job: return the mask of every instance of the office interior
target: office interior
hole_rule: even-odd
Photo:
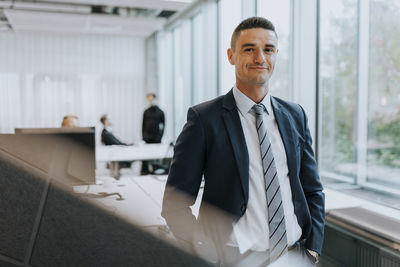
[[[144,176],[140,174],[142,160],[156,161],[164,167],[173,155],[173,144],[184,126],[189,107],[228,93],[235,82],[235,68],[228,62],[226,53],[233,30],[242,19],[260,15],[274,22],[279,39],[277,64],[270,83],[271,95],[300,104],[306,112],[316,158],[326,198],[326,220],[324,246],[318,266],[400,266],[400,22],[400,2],[396,0],[151,0],[0,0],[0,134],[0,169],[3,173],[0,184],[0,266],[207,266],[207,258],[180,250],[168,243],[173,237],[161,215],[162,198],[167,176],[162,170]],[[52,158],[58,139],[54,138],[65,115],[78,116],[78,126],[92,139],[83,150],[70,145],[74,160],[63,167],[50,165],[53,159],[65,160],[62,154]],[[165,127],[161,144],[146,144],[142,139],[142,113],[148,106],[146,95],[150,93],[157,94],[156,103],[165,113]],[[91,181],[73,184],[72,193],[52,187],[51,177],[66,177],[64,167],[79,170],[69,175],[92,177]],[[130,146],[105,147],[101,142],[102,125],[99,118],[106,113],[112,123],[112,133]],[[32,171],[11,167],[20,162],[29,162]],[[26,138],[16,137],[16,129],[27,129]],[[120,168],[119,162],[126,160],[134,162],[127,168]],[[93,160],[91,164],[79,159],[83,154]],[[79,130],[68,129],[68,134],[79,134]],[[195,215],[202,194],[193,208]],[[29,132],[45,128],[51,132]]]

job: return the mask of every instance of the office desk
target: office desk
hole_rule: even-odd
[[[103,162],[110,162],[110,166],[111,174],[114,178],[119,179],[120,177],[120,172],[119,163],[125,161],[147,160],[162,159],[168,159],[172,158],[173,154],[173,147],[168,144],[140,144],[142,145],[124,146],[115,145],[111,146],[100,146],[96,147],[96,161]]]
[[[123,177],[117,181],[111,178],[106,178],[104,184],[100,185],[80,186],[75,186],[73,191],[80,193],[84,192],[92,194],[96,194],[102,192],[111,193],[118,192],[123,198],[123,200],[117,200],[118,196],[115,195],[101,198],[96,198],[90,199],[93,203],[121,218],[135,225],[140,228],[156,228],[165,225],[165,221],[161,216],[161,206],[164,190],[166,177],[157,179],[150,176],[139,176],[127,177]]]
[[[116,192],[120,193],[124,200],[117,200],[118,196],[115,195],[102,198],[94,198],[93,201],[96,204],[118,216],[144,229],[157,234],[169,234],[165,230],[166,223],[161,214],[163,196],[167,177],[166,175],[154,176],[150,174],[145,176],[125,176],[118,180],[114,180],[110,177],[105,180],[104,184],[100,185],[80,186],[75,186],[73,191],[80,193],[85,192],[95,194],[101,192],[111,193]],[[202,197],[203,190],[201,189],[195,203],[192,207],[193,213],[197,218]]]

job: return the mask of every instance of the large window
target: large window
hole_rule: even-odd
[[[400,0],[372,0],[368,1],[346,0],[334,1],[320,0],[320,11],[319,112],[319,130],[318,157],[321,173],[327,183],[348,182],[363,188],[369,188],[396,194],[400,192],[400,40]]]
[[[357,172],[356,157],[356,123],[355,118],[356,114],[357,70],[357,0],[349,0],[327,1],[321,1],[320,14],[320,49],[319,106],[319,142],[318,146],[319,158],[319,163],[322,174],[330,173],[331,177],[334,174],[346,177],[355,177]]]
[[[367,151],[367,181],[393,187],[400,189],[400,19],[400,1],[396,0],[370,0],[369,29],[369,43],[368,116],[367,120],[368,124]]]

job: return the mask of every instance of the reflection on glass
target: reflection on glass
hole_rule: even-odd
[[[291,17],[291,0],[276,1],[272,6],[271,1],[259,0],[257,2],[257,16],[261,16],[266,18],[274,24],[278,37],[278,46],[279,52],[274,72],[270,83],[271,93],[275,96],[281,97],[287,100],[292,99],[290,81],[290,51]]]
[[[344,0],[336,1],[322,0],[320,8],[320,28],[319,99],[319,150],[318,159],[321,173],[328,172],[353,177],[355,177],[357,171],[355,139],[356,129],[356,124],[355,120],[357,83],[356,75],[357,57],[357,0]]]
[[[371,0],[370,6],[369,78],[368,129],[367,158],[367,177],[369,182],[377,182],[384,185],[400,187],[400,23],[399,19],[400,15],[400,1],[392,0]]]

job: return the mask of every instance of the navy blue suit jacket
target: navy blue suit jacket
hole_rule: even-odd
[[[231,215],[233,221],[238,220],[246,211],[249,192],[249,158],[244,135],[232,90],[225,95],[190,108],[187,117],[187,122],[177,140],[163,201],[162,215],[175,235],[184,239],[190,239],[189,235],[196,227],[197,222],[201,220],[208,220],[205,203],[222,210]],[[312,143],[305,113],[301,106],[271,96],[272,106],[286,152],[289,175],[295,214],[302,229],[302,239],[306,240],[305,247],[320,253],[322,248],[324,227],[324,197],[311,144]],[[205,181],[202,202],[197,220],[192,214],[190,206],[193,205],[198,194],[203,175]],[[232,222],[220,228],[228,235],[232,229]],[[177,197],[176,192],[185,192],[186,198]]]

